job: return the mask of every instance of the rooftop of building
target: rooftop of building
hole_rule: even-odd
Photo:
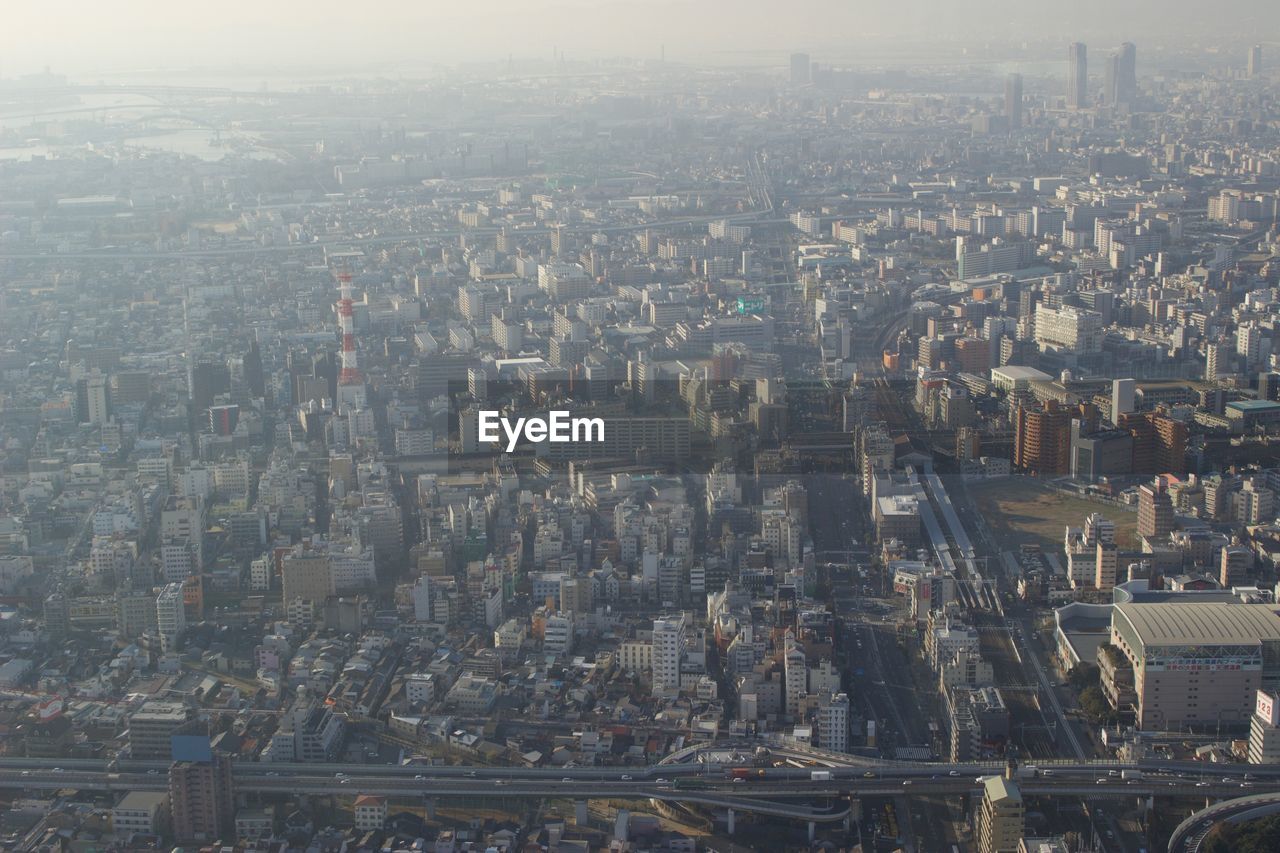
[[[1022,797],[1019,787],[1015,781],[1007,779],[1003,776],[996,775],[983,778],[984,798],[996,801],[1004,801],[1021,802]]]
[[[1217,602],[1164,603],[1127,603],[1114,605],[1113,617],[1127,620],[1142,643],[1152,646],[1205,643],[1252,645],[1262,641],[1280,641],[1280,615],[1275,606],[1266,604],[1233,604]]]
[[[1029,381],[1038,381],[1053,380],[1052,376],[1032,367],[1017,365],[1006,365],[991,369],[993,379],[998,377],[1014,381],[1022,380]]]
[[[1226,408],[1242,412],[1274,411],[1280,409],[1280,402],[1265,400],[1241,400],[1230,402],[1226,404]]]
[[[152,811],[168,800],[168,793],[161,791],[130,791],[114,806],[117,810],[140,811]]]

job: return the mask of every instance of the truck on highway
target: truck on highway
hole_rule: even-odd
[[[1015,774],[1016,778],[1022,779],[1031,778],[1036,778],[1039,774],[1039,768],[1034,765],[1020,765],[1016,770]]]
[[[815,770],[810,773],[811,781],[831,781],[833,777],[831,771],[821,770],[823,771]]]
[[[1125,769],[1121,771],[1121,778],[1124,780],[1141,780],[1143,777],[1143,772],[1138,769]]]

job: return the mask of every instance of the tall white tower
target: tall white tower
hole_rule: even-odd
[[[342,338],[341,367],[338,383],[336,405],[340,411],[365,408],[366,403],[366,390],[362,375],[359,370],[354,331],[354,311],[352,295],[352,275],[345,271],[338,274],[340,297],[338,304],[339,325]]]

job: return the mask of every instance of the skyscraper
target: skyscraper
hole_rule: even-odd
[[[1102,103],[1107,106],[1114,107],[1119,103],[1119,96],[1120,58],[1119,54],[1113,54],[1108,57],[1106,62],[1102,98]]]
[[[1104,85],[1103,100],[1106,105],[1112,107],[1131,104],[1137,96],[1136,61],[1136,46],[1127,42],[1121,45],[1119,50],[1108,58]]]
[[[1249,49],[1247,64],[1247,73],[1248,77],[1253,78],[1257,77],[1261,72],[1262,68],[1262,45],[1256,44]]]
[[[1069,46],[1068,56],[1069,64],[1067,87],[1067,107],[1073,109],[1080,109],[1088,106],[1088,84],[1087,47],[1084,43],[1076,42]]]
[[[1022,127],[1022,74],[1012,73],[1006,77],[1005,88],[1005,114],[1007,118],[1009,130],[1013,133]]]
[[[1117,70],[1117,103],[1131,104],[1137,96],[1136,57],[1136,46],[1132,43],[1126,42],[1121,45],[1118,55]]]

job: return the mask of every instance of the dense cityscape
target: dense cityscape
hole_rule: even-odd
[[[789,51],[736,66],[671,59],[577,59],[572,51],[439,68],[419,78],[375,74],[289,81],[37,73],[0,75],[0,845],[22,851],[399,851],[902,850],[908,853],[1248,853],[1280,846],[1280,100],[1280,49],[1252,34],[1220,44],[1083,43],[1062,29],[986,62],[950,47],[930,61]]]

